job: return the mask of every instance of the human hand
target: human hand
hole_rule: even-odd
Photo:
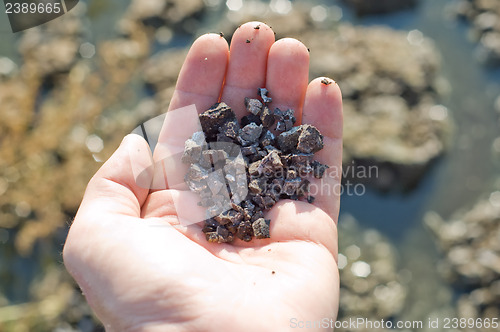
[[[314,156],[317,160],[330,166],[329,175],[323,179],[314,204],[298,201],[282,200],[267,213],[267,219],[271,219],[270,239],[254,240],[248,243],[237,239],[231,244],[208,243],[198,224],[183,226],[179,224],[173,198],[177,194],[171,189],[150,191],[137,185],[134,169],[146,169],[151,161],[151,153],[144,139],[136,135],[128,135],[117,150],[90,181],[66,242],[63,254],[66,267],[81,287],[89,303],[108,331],[279,331],[291,329],[291,318],[300,321],[317,321],[323,318],[335,319],[338,307],[339,283],[337,264],[337,233],[336,220],[339,210],[339,189],[342,152],[342,111],[340,90],[336,84],[326,85],[316,78],[308,85],[309,54],[305,46],[295,39],[283,39],[275,42],[272,30],[263,23],[251,22],[241,26],[234,34],[229,52],[226,40],[215,34],[204,35],[193,44],[182,68],[169,110],[174,110],[194,103],[198,111],[204,111],[219,99],[227,103],[241,117],[244,113],[243,97],[254,96],[258,87],[268,87],[273,99],[272,107],[295,109],[298,122],[315,125],[324,136],[325,148]]]

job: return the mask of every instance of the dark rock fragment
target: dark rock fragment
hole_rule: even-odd
[[[241,118],[241,126],[243,126],[243,127],[249,124],[254,123],[261,126],[262,122],[259,116],[252,114],[250,114],[245,116]]]
[[[219,237],[217,233],[215,232],[207,232],[206,234],[205,232],[206,240],[209,242],[216,243],[214,242],[219,242]]]
[[[236,224],[240,222],[243,218],[243,215],[239,212],[233,209],[232,209],[225,211],[213,218],[221,225],[225,225],[231,223]]]
[[[206,180],[206,179],[208,175],[208,171],[204,168],[197,164],[192,164],[189,168],[187,173],[185,177],[185,180],[191,182],[198,182]]]
[[[222,226],[218,226],[215,232],[210,232],[206,233],[206,238],[208,242],[212,242],[223,243],[232,242],[233,240],[233,235],[226,228]]]
[[[256,194],[263,194],[266,190],[266,182],[265,178],[256,178],[252,180],[249,182],[248,187],[251,193]]]
[[[264,218],[264,212],[263,214],[262,210],[257,210],[252,216],[250,220],[251,224],[252,223],[258,219],[260,218]]]
[[[228,105],[222,102],[214,105],[207,111],[199,115],[199,118],[203,131],[209,140],[215,139],[219,131],[219,128],[223,127],[224,124],[229,121],[234,121],[236,118],[235,114]]]
[[[297,149],[301,152],[306,153],[314,153],[320,151],[323,147],[323,136],[319,132],[317,128],[311,125],[301,125],[301,133],[298,139]]]
[[[257,99],[255,99],[245,98],[245,104],[247,111],[257,116],[260,114],[263,106],[261,101]]]
[[[296,154],[293,154],[289,157],[291,157],[291,164],[295,166],[309,165],[310,164],[314,161],[313,160],[314,155],[311,153],[300,153]]]
[[[293,179],[286,179],[284,182],[283,190],[285,194],[291,196],[297,193],[302,181],[300,178],[295,178]]]
[[[261,209],[264,209],[265,203],[264,199],[262,195],[257,194],[252,197],[252,202],[256,204],[255,205]]]
[[[281,119],[286,122],[289,121],[290,121],[292,125],[294,125],[296,121],[295,114],[294,116],[295,112],[293,109],[289,109],[282,113],[283,118]],[[287,130],[289,130],[288,128]]]
[[[309,192],[310,181],[306,179],[302,179],[302,183],[301,181],[298,191],[297,189],[297,194],[299,197],[306,196]]]
[[[275,178],[268,186],[267,190],[267,194],[271,197],[276,201],[279,199],[280,195],[284,193],[283,187],[284,185],[284,179],[282,178]]]
[[[250,220],[255,212],[256,206],[248,199],[243,202],[244,208],[242,208],[243,210],[243,216],[245,220]]]
[[[251,241],[253,234],[253,230],[251,221],[245,220],[238,225],[237,230],[236,236],[242,240],[247,242]]]
[[[272,102],[272,98],[268,97],[268,90],[264,88],[260,88],[258,89],[258,93],[265,104],[270,103]]]
[[[332,84],[332,81],[326,78],[323,78],[321,81],[322,84],[324,85],[328,85]]]
[[[295,127],[290,130],[279,135],[277,138],[278,147],[284,152],[286,153],[294,151],[297,149],[298,140],[301,133],[301,126],[297,126],[299,127]]]
[[[294,110],[290,109],[283,111],[278,108],[276,108],[273,112],[273,116],[275,120],[277,123],[276,130],[279,131],[288,131],[292,128],[296,121],[296,119],[294,115]]]
[[[260,138],[260,146],[266,148],[264,147],[271,146],[273,149],[272,145],[275,141],[275,135],[270,131],[266,129],[267,130],[264,130]]]
[[[207,169],[211,169],[213,167],[216,169],[223,168],[226,163],[228,159],[228,155],[226,151],[222,150],[217,150],[209,149],[211,150],[206,150],[202,151],[201,157],[199,161],[199,164],[203,167]]]
[[[257,154],[257,150],[256,146],[252,145],[250,146],[242,147],[241,150],[243,156],[248,156]]]
[[[254,123],[250,123],[242,128],[241,130],[240,128],[238,140],[243,146],[246,146],[256,142],[259,138],[261,134],[263,129],[262,125],[258,125]]]
[[[266,220],[263,218],[258,218],[252,225],[253,231],[256,238],[259,239],[269,238],[270,237],[269,230],[270,220]]]
[[[235,119],[227,122],[223,124],[223,126],[219,128],[219,133],[235,141],[237,137],[240,129],[240,127],[237,120]],[[218,137],[218,142],[219,140],[219,135]]]
[[[267,210],[271,208],[276,204],[276,200],[275,200],[269,195],[265,195],[267,196],[263,196],[264,206],[265,209]]]
[[[270,109],[266,106],[262,109],[260,116],[260,119],[264,127],[270,128],[274,123],[275,122],[275,118],[273,114]]]
[[[205,135],[201,132],[195,132],[190,139],[185,142],[185,147],[183,156],[181,158],[181,162],[189,164],[198,162],[201,156],[202,150],[206,149]]]
[[[262,160],[254,162],[250,165],[249,170],[250,175],[254,175],[258,176],[263,175],[270,176],[273,172],[282,170],[283,166],[281,159],[277,151],[270,151]]]
[[[325,171],[330,167],[327,165],[325,165],[317,161],[313,161],[311,165],[312,165],[313,171],[313,175],[314,177],[319,179],[323,178]]]
[[[221,170],[217,170],[208,174],[207,177],[206,181],[209,189],[214,196],[220,193],[222,188],[225,188],[225,184],[224,175]],[[215,198],[211,198],[215,201],[223,201],[223,196],[222,199],[218,199],[214,197]]]
[[[289,179],[295,179],[299,176],[298,172],[294,169],[288,169],[286,174],[286,178]]]

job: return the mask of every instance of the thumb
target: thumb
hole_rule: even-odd
[[[154,170],[152,155],[149,147],[146,141],[139,135],[131,134],[126,136],[118,148],[91,179],[88,185],[83,199],[79,209],[78,214],[84,214],[88,211],[98,211],[103,214],[118,214],[136,217],[140,216],[141,207],[147,197]]]

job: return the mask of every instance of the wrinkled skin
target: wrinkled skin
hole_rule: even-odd
[[[282,331],[291,329],[291,319],[311,321],[327,318],[335,319],[338,308],[339,280],[337,265],[337,232],[336,221],[339,213],[338,176],[341,165],[342,145],[342,116],[341,95],[337,84],[324,84],[319,77],[308,84],[309,52],[301,42],[287,38],[275,42],[273,31],[263,23],[251,22],[240,26],[233,35],[230,51],[225,39],[216,34],[207,34],[197,39],[192,46],[180,73],[170,110],[194,104],[199,112],[205,110],[218,100],[224,100],[240,117],[245,114],[243,97],[255,96],[257,87],[267,87],[273,99],[271,107],[296,109],[298,123],[311,124],[318,128],[324,136],[325,147],[314,159],[331,166],[313,205],[302,201],[282,200],[265,215],[271,220],[270,239],[254,240],[248,243],[238,240],[231,244],[214,244],[206,241],[199,225],[183,226],[179,224],[173,201],[177,191],[170,189],[153,191],[139,187],[135,182],[132,169],[151,160],[149,149],[143,138],[136,135],[128,135],[117,150],[90,181],[64,247],[64,263],[81,288],[91,307],[109,331]]]

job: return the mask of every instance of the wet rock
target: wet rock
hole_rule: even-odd
[[[339,314],[337,320],[342,321],[362,317],[371,320],[385,320],[397,317],[401,313],[407,299],[408,286],[400,282],[400,272],[397,267],[397,254],[395,249],[378,231],[371,229],[362,229],[354,218],[348,215],[341,215],[339,223],[339,232],[343,233],[339,240],[339,254],[338,263],[340,275],[340,301]],[[361,326],[355,331],[374,331],[366,326]],[[334,329],[341,331],[354,331],[349,328],[345,329]],[[376,331],[385,331],[383,328]]]
[[[142,77],[144,81],[149,87],[155,91],[162,91],[168,89],[173,90],[177,81],[178,75],[187,54],[187,49],[181,48],[183,49],[172,49],[160,52],[147,59],[142,72]]]
[[[459,290],[463,293],[458,302],[458,312],[460,317],[475,318],[492,318],[492,314],[498,315],[498,303],[500,303],[500,241],[500,205],[496,199],[496,193],[492,193],[489,200],[479,201],[470,211],[457,213],[447,221],[442,220],[436,213],[430,212],[425,216],[425,222],[434,235],[437,243],[444,255],[441,265],[443,276]]]
[[[16,64],[10,59],[6,57],[0,57],[0,81],[2,81],[12,77],[17,73],[18,69]]]
[[[388,176],[368,179],[350,178],[345,179],[354,182],[363,182],[384,190],[399,189],[409,190],[415,185],[431,163],[446,151],[451,134],[451,121],[447,109],[438,103],[441,93],[439,72],[440,58],[432,42],[419,34],[418,42],[411,42],[410,33],[403,33],[380,27],[355,27],[342,23],[336,32],[326,31],[319,33],[301,33],[299,39],[308,41],[308,46],[315,51],[315,57],[311,58],[311,76],[324,76],[333,77],[338,81],[343,94],[344,130],[344,152],[343,161],[345,169],[352,163],[365,166],[375,165]]]
[[[23,32],[19,45],[19,51],[23,58],[26,67],[30,67],[30,73],[43,78],[51,77],[56,74],[67,73],[75,64],[80,56],[80,48],[84,41],[84,36],[88,29],[82,22],[82,18],[85,13],[85,6],[78,6],[56,20],[51,21],[46,24],[29,29]]]
[[[393,12],[407,9],[412,8],[417,4],[417,0],[379,0],[375,1],[369,0],[344,0],[342,1],[354,8],[355,12],[359,15],[381,14]]]
[[[478,41],[477,56],[478,60],[486,65],[495,66],[500,66],[500,2],[496,1],[480,0],[462,0],[456,4],[455,9],[456,15],[463,18],[471,23],[472,36]]]
[[[247,22],[263,20],[263,14],[265,11],[265,20],[268,25],[274,28],[277,35],[277,39],[292,36],[299,32],[313,29],[317,22],[311,17],[310,12],[312,7],[310,3],[304,2],[293,2],[293,5],[289,7],[284,3],[273,3],[268,5],[267,3],[255,3],[243,1],[241,10],[229,12],[227,16],[227,20],[221,20],[217,26],[217,31],[222,31],[229,40],[239,25]],[[249,45],[253,41],[248,38]]]
[[[170,27],[178,31],[183,32],[194,33],[198,27],[200,15],[205,11],[205,4],[203,0],[134,0],[130,5],[125,19],[139,21],[146,26],[155,29],[165,26]]]

